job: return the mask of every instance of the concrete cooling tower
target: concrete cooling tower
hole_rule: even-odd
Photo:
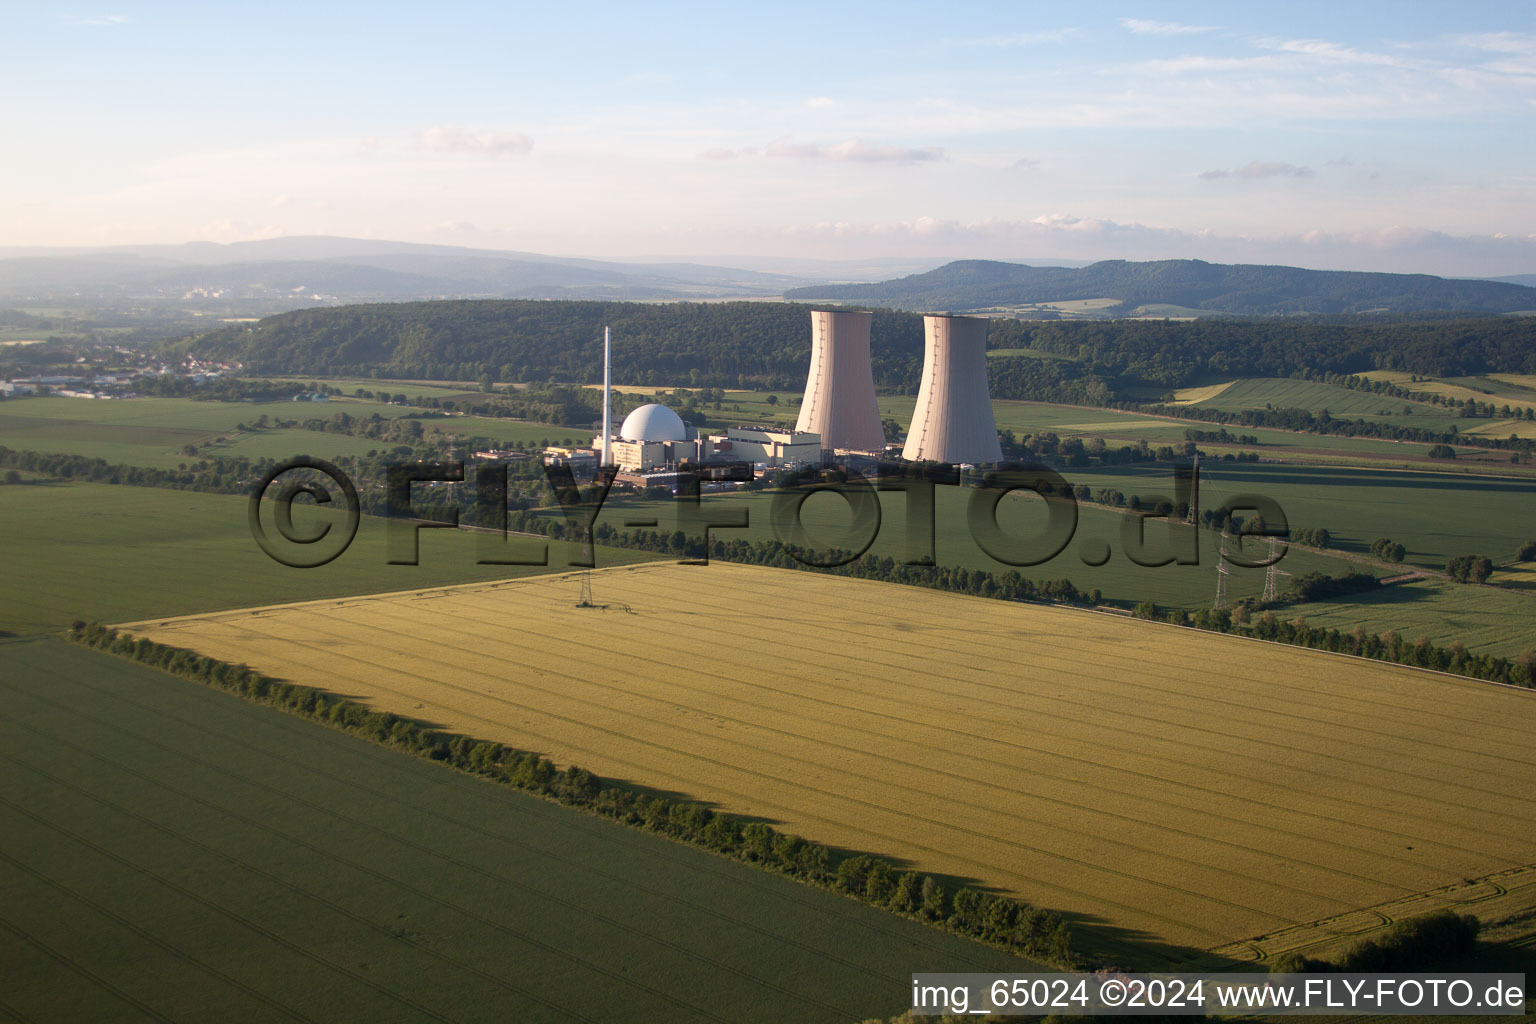
[[[933,461],[953,464],[1000,462],[1002,455],[990,398],[987,374],[986,342],[989,320],[985,317],[934,315],[924,317],[925,341],[925,361],[913,420],[902,455],[909,461]]]
[[[848,449],[879,452],[884,450],[885,438],[876,401],[870,355],[870,335],[873,316],[869,312],[813,311],[811,363],[806,389],[795,430],[820,434],[823,450]]]

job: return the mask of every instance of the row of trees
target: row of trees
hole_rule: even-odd
[[[1287,622],[1268,609],[1255,616],[1253,605],[1239,604],[1230,609],[1201,609],[1191,613],[1179,608],[1164,610],[1152,602],[1142,602],[1133,612],[1139,617],[1182,626],[1253,637],[1274,642],[1458,674],[1479,679],[1530,688],[1536,686],[1536,650],[1528,650],[1514,659],[1486,654],[1473,654],[1458,640],[1444,647],[1435,644],[1425,635],[1410,644],[1394,630],[1380,635],[1366,632],[1360,625],[1350,632],[1308,625],[1303,616]]]
[[[68,634],[74,642],[129,659],[293,713],[454,768],[591,812],[860,899],[873,905],[1069,969],[1079,965],[1068,924],[1059,914],[1013,899],[961,887],[951,896],[940,879],[898,869],[885,859],[863,854],[836,855],[828,848],[760,822],[748,822],[692,802],[675,800],[605,780],[573,764],[559,769],[547,758],[500,744],[431,729],[416,721],[377,710],[320,689],[279,680],[256,671],[95,624],[76,622]]]
[[[1348,948],[1335,960],[1316,959],[1294,952],[1279,956],[1271,967],[1271,973],[1398,973],[1429,970],[1445,970],[1474,952],[1481,922],[1474,916],[1444,910],[1394,923],[1379,936],[1361,941]]]
[[[1226,424],[1338,436],[1411,441],[1449,447],[1450,442],[1465,446],[1526,451],[1532,446],[1530,441],[1519,437],[1497,438],[1456,432],[1453,423],[1451,431],[1404,426],[1383,420],[1343,419],[1301,408],[1277,408],[1228,410],[1192,405],[1155,404],[1137,407],[1154,414]],[[1452,449],[1447,456],[1443,451],[1435,457],[1455,457]]]
[[[1461,583],[1482,584],[1492,575],[1493,565],[1489,557],[1478,555],[1463,555],[1451,558],[1446,565],[1446,572],[1451,580]]]

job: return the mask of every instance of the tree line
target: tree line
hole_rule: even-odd
[[[1459,640],[1445,646],[1436,645],[1425,635],[1409,643],[1393,629],[1383,634],[1368,633],[1361,625],[1350,631],[1308,625],[1303,616],[1286,622],[1268,608],[1256,616],[1257,604],[1241,603],[1231,608],[1200,609],[1192,613],[1180,608],[1164,609],[1152,602],[1142,602],[1133,611],[1137,617],[1216,632],[1248,636],[1279,643],[1439,671],[1528,688],[1536,687],[1536,650],[1527,650],[1514,659],[1494,655],[1470,653]]]
[[[627,384],[794,388],[804,384],[810,348],[810,305],[756,302],[646,304],[642,303],[517,300],[456,300],[363,305],[293,311],[266,318],[256,325],[231,325],[173,346],[201,357],[240,361],[248,371],[408,379],[597,382],[602,374],[602,326],[614,329],[614,371]],[[1536,373],[1536,325],[1529,317],[1396,317],[1226,318],[1177,323],[1135,320],[1056,322],[996,319],[990,328],[990,348],[1027,348],[1059,357],[1031,367],[1013,358],[997,369],[996,397],[1039,397],[1065,388],[1087,397],[1138,387],[1179,388],[1213,377],[1277,377],[1396,370],[1432,376],[1466,376],[1493,372]],[[923,358],[922,321],[918,314],[875,310],[871,351],[877,386],[904,393],[915,392]]]
[[[1394,923],[1379,936],[1361,941],[1345,949],[1336,960],[1312,958],[1296,952],[1281,954],[1271,966],[1271,973],[1398,973],[1429,970],[1444,970],[1473,952],[1481,925],[1475,916],[1444,910]]]
[[[368,707],[324,690],[278,679],[253,670],[93,623],[75,622],[67,635],[72,642],[128,659],[298,715],[399,750],[471,774],[855,898],[888,911],[1071,970],[1083,962],[1072,947],[1070,927],[1061,915],[1019,900],[960,886],[952,895],[939,878],[900,869],[884,858],[860,853],[835,854],[829,848],[765,824],[718,812],[696,802],[675,800],[601,778],[574,764],[561,768],[537,753],[430,728],[417,721]]]

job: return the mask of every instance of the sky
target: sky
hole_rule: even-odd
[[[0,3],[9,44],[0,76],[0,246],[141,244],[327,234],[616,259],[864,259],[876,257],[1135,259],[1184,258],[1468,276],[1536,272],[1536,1],[1457,3],[1116,4],[944,3],[599,4],[561,3],[182,4],[63,0],[49,5]]]

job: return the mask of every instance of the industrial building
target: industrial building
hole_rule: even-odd
[[[681,460],[698,458],[698,443],[695,434],[674,410],[659,404],[646,404],[635,409],[625,418],[619,429],[617,439],[597,438],[593,447],[601,450],[605,445],[611,453],[612,463],[622,471],[641,472],[654,468],[676,465]]]
[[[930,461],[954,464],[1001,462],[1002,454],[989,393],[986,346],[989,318],[978,316],[929,315],[924,317],[925,349],[924,365],[913,419],[902,454],[907,461]]]
[[[876,400],[870,353],[870,333],[874,314],[867,312],[835,311],[812,311],[812,351],[807,384],[795,429],[797,433],[819,434],[824,450],[883,453],[885,437]]]
[[[701,459],[713,458],[750,462],[757,466],[768,469],[820,464],[824,444],[819,434],[794,430],[747,427],[729,427],[724,434],[711,434],[703,443],[708,448],[701,451]]]
[[[624,474],[642,474],[673,469],[683,463],[701,464],[715,460],[749,462],[763,470],[820,462],[823,444],[819,435],[790,430],[749,427],[730,427],[724,432],[701,437],[694,428],[689,427],[674,410],[659,404],[646,404],[632,411],[623,421],[616,437],[608,440],[612,463]],[[599,436],[593,443],[594,454],[601,449],[603,439]]]

